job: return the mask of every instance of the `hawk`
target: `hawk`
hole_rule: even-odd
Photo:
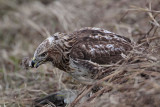
[[[115,63],[123,59],[125,54],[131,50],[132,48],[131,41],[127,38],[116,34],[107,30],[105,30],[100,28],[96,28],[86,27],[68,34],[64,33],[56,33],[52,36],[51,36],[46,39],[39,45],[35,51],[34,56],[31,62],[30,66],[32,67],[36,67],[36,68],[43,64],[47,62],[52,62],[53,66],[59,68],[59,69],[64,71],[71,75],[72,77],[82,82],[83,83],[92,83],[94,82],[94,78],[98,72],[102,72],[103,67],[100,65]]]

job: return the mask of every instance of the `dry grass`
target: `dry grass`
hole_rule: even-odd
[[[21,0],[0,0],[0,67],[0,106],[5,107],[22,107],[26,106],[30,107],[33,99],[44,96],[50,93],[63,89],[80,89],[84,88],[84,90],[71,105],[75,105],[81,107],[89,106],[92,107],[129,107],[134,106],[141,107],[139,106],[155,107],[160,105],[159,101],[160,91],[160,70],[159,72],[160,65],[159,61],[160,55],[160,19],[160,4],[159,0],[118,0],[120,1],[112,0],[60,0],[62,1],[54,0],[27,0],[29,1]],[[37,69],[24,70],[20,65],[20,63],[23,57],[32,57],[34,51],[40,42],[49,35],[58,32],[71,32],[74,30],[88,26],[101,27],[112,31],[130,38],[134,42],[135,48],[131,54],[126,57],[126,61],[121,65],[111,65],[114,72],[110,75],[101,79],[97,84],[103,82],[103,88],[84,101],[84,103],[79,103],[79,100],[88,93],[90,92],[93,86],[87,86],[86,89],[62,72],[57,69],[53,69],[51,65],[44,65]]]

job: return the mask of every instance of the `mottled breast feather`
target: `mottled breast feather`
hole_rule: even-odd
[[[125,53],[132,49],[131,45],[131,41],[127,38],[123,37],[109,31],[103,29],[97,28],[93,28],[87,27],[74,32],[70,35],[72,38],[76,38],[77,41],[73,45],[70,53],[70,57],[74,59],[80,59],[87,60],[100,64],[104,64],[115,63],[121,59],[123,58],[122,55],[123,54],[127,54]]]

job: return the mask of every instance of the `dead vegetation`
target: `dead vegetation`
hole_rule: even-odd
[[[120,1],[112,0],[60,0],[62,1],[54,0],[27,0],[29,1],[21,0],[1,0],[0,3],[0,49],[0,102],[0,106],[9,107],[27,107],[31,107],[33,99],[39,98],[62,89],[70,89],[79,91],[83,90],[71,104],[66,106],[93,107],[142,107],[159,107],[160,103],[160,70],[159,72],[160,64],[159,60],[160,56],[160,7],[160,0],[118,0]],[[123,64],[106,65],[114,71],[111,75],[102,78],[95,84],[91,86],[84,86],[75,81],[63,72],[52,68],[51,65],[44,65],[37,69],[32,69],[24,70],[20,65],[21,59],[27,56],[31,57],[35,49],[40,42],[49,35],[58,32],[73,32],[71,31],[87,26],[91,26],[107,29],[130,38],[134,44],[135,49],[127,56]],[[104,86],[95,93],[88,97],[82,102],[83,97],[90,93],[93,87],[98,84]]]

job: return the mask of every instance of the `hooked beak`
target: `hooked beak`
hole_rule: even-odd
[[[44,61],[39,61],[35,60],[35,59],[34,57],[30,63],[30,67],[33,68],[38,68],[43,62]]]
[[[30,67],[33,68],[34,68],[35,64],[35,61],[33,59],[30,64]]]

